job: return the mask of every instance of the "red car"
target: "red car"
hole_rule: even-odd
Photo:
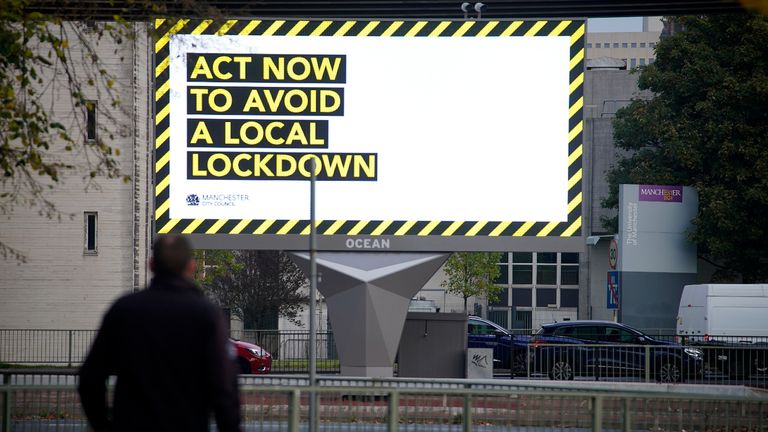
[[[257,345],[238,340],[230,339],[237,351],[237,362],[240,374],[265,374],[270,372],[272,363],[271,354]]]

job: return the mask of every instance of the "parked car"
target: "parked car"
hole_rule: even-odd
[[[514,335],[499,325],[476,316],[468,316],[468,348],[493,348],[493,355],[494,369],[513,369],[514,374],[519,375],[525,375],[527,362],[528,350],[527,346],[530,340],[530,336],[518,335]]]
[[[706,362],[710,368],[717,369],[735,379],[741,379],[748,376],[768,373],[768,284],[702,284],[685,286],[681,296],[677,320],[677,334],[681,336],[683,343],[702,348]]]
[[[575,376],[614,377],[645,376],[647,368],[649,374],[659,382],[679,382],[685,379],[703,373],[703,355],[701,350],[655,339],[631,327],[618,323],[603,321],[567,321],[558,323],[545,324],[532,340],[532,367],[535,372],[547,374],[553,380],[572,380]]]
[[[271,372],[272,361],[271,354],[257,345],[239,340],[230,339],[237,352],[237,362],[240,374],[265,374]]]

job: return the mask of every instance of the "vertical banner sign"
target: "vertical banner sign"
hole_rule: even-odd
[[[317,227],[319,249],[462,250],[508,250],[522,238],[562,239],[549,247],[576,242],[581,234],[584,23],[580,21],[226,20],[156,19],[158,36],[154,47],[155,195],[156,232],[188,234],[212,247],[249,247],[286,250],[305,243],[309,230],[308,181],[313,160],[317,179]]]
[[[620,277],[618,271],[608,271],[607,274],[607,309],[614,309],[616,310],[620,308]]]

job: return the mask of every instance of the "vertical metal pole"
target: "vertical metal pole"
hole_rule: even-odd
[[[625,398],[623,402],[623,415],[624,413],[623,422],[623,432],[631,432],[632,428],[631,423],[631,411],[630,413],[631,406],[631,402],[629,398]]]
[[[300,390],[293,390],[290,392],[289,405],[288,430],[290,432],[298,432],[299,430],[300,397]]]
[[[73,341],[73,330],[69,330],[68,333],[68,367],[72,367],[72,361]]]
[[[11,428],[11,392],[8,386],[10,383],[10,374],[6,373],[2,373],[3,379],[2,378],[3,389],[3,404],[2,408],[3,412],[2,432],[10,432]]]
[[[650,346],[646,345],[645,348],[645,382],[650,382],[651,380],[651,369]]]
[[[472,429],[472,417],[471,410],[472,406],[471,395],[467,393],[464,397],[463,416],[463,432],[470,432]]]
[[[531,359],[530,344],[527,344],[526,347],[527,354],[526,359],[526,373],[527,379],[531,379],[531,367],[532,367],[531,363]]]
[[[389,393],[388,408],[388,432],[397,432],[398,428],[399,420],[399,393],[395,391]]]
[[[602,430],[603,401],[602,397],[598,396],[593,398],[593,419],[592,432],[601,432]]]
[[[310,282],[309,305],[309,343],[310,347],[309,352],[309,384],[310,388],[314,387],[316,383],[316,325],[315,318],[317,279],[316,257],[317,251],[315,218],[316,188],[316,158],[311,158],[310,199]],[[317,432],[317,404],[316,393],[310,390],[309,397],[309,432]]]

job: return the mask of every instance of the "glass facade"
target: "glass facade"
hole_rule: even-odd
[[[579,253],[537,252],[513,252],[504,255],[498,265],[502,273],[496,282],[503,287],[499,300],[489,304],[489,317],[493,316],[495,322],[511,328],[524,328],[529,323],[532,311],[539,309],[554,309],[575,311],[578,307],[579,299]]]

